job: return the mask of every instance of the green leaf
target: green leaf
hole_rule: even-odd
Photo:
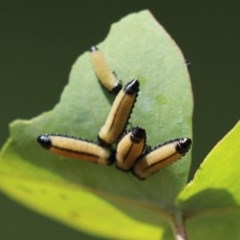
[[[78,229],[94,234],[116,239],[138,239],[147,238],[150,234],[152,239],[158,239],[162,236],[166,239],[173,239],[172,230],[172,220],[168,211],[174,207],[174,199],[186,183],[190,162],[190,152],[182,160],[162,170],[145,181],[140,181],[131,174],[119,171],[114,167],[102,166],[56,156],[41,148],[36,141],[37,135],[45,133],[63,133],[88,139],[95,140],[101,126],[104,122],[114,97],[101,88],[95,75],[89,57],[89,53],[85,52],[77,60],[72,68],[69,83],[63,91],[60,101],[53,110],[45,113],[29,121],[16,121],[10,125],[10,138],[5,145],[1,153],[0,164],[0,187],[5,193],[29,207]],[[147,130],[147,143],[153,146],[165,141],[179,137],[191,137],[191,123],[193,102],[188,72],[181,52],[174,42],[148,11],[143,11],[128,16],[112,26],[109,34],[103,42],[97,45],[104,54],[111,67],[115,71],[124,84],[134,78],[138,78],[140,82],[140,93],[131,117],[132,126],[140,125]]]
[[[187,185],[179,195],[177,199],[178,206],[183,209],[185,213],[186,225],[189,233],[190,239],[207,239],[211,237],[211,239],[240,239],[240,232],[239,228],[240,224],[240,186],[239,182],[240,162],[239,140],[240,138],[240,122],[238,122],[234,128],[222,139],[208,155],[195,175],[194,179]]]

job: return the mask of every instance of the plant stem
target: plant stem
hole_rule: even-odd
[[[184,226],[182,213],[181,212],[180,210],[177,210],[175,214],[175,223],[176,240],[187,240],[187,237]]]

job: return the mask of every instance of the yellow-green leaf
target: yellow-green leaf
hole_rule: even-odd
[[[184,213],[185,225],[190,239],[198,240],[199,239],[224,240],[226,239],[231,240],[240,239],[240,232],[239,228],[240,224],[240,186],[239,182],[240,164],[240,122],[238,122],[234,128],[216,145],[206,158],[195,175],[194,179],[187,185],[179,195],[177,199],[177,203]]]

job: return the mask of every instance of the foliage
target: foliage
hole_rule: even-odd
[[[227,136],[209,155],[194,179],[186,186],[190,162],[191,153],[187,154],[183,159],[165,168],[145,181],[140,181],[129,173],[123,173],[114,167],[102,166],[55,156],[39,147],[36,141],[38,135],[46,132],[51,133],[59,132],[88,139],[96,140],[99,129],[104,122],[111,105],[114,96],[106,92],[99,84],[92,68],[88,52],[84,52],[77,60],[73,66],[68,84],[63,91],[60,101],[52,110],[28,121],[18,119],[10,125],[10,137],[1,151],[0,162],[0,189],[9,196],[40,213],[47,215],[72,227],[90,234],[112,239],[174,239],[184,228],[181,221],[185,221],[186,231],[190,239],[201,239],[205,238],[218,239],[235,239],[225,235],[225,231],[240,237],[239,222],[239,188],[236,180],[239,169],[239,156],[237,140],[240,134],[239,124]],[[132,126],[140,125],[147,130],[147,143],[152,146],[177,137],[192,137],[191,127],[193,102],[189,75],[182,53],[171,38],[147,10],[125,17],[118,23],[113,25],[107,38],[97,46],[103,51],[110,65],[124,84],[134,78],[139,78],[141,90],[131,116]]]

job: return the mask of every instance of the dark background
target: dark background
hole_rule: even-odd
[[[143,1],[139,0],[125,1],[116,0],[100,1],[59,1],[47,3],[39,2],[10,1],[0,5],[0,107],[1,111],[0,120],[0,146],[8,139],[8,123],[17,118],[29,119],[53,107],[58,101],[61,91],[67,83],[71,66],[78,56],[92,45],[102,41],[108,32],[110,25],[129,13],[145,9],[149,9],[176,41],[185,55],[192,63],[190,71],[191,75],[195,101],[194,120],[194,141],[192,175],[202,160],[211,149],[233,126],[239,120],[240,60],[240,16],[237,1],[206,1],[206,4],[202,1],[157,1],[153,0]],[[60,240],[93,239],[67,227],[31,212],[0,194],[0,231],[1,239],[8,240],[56,239]]]

